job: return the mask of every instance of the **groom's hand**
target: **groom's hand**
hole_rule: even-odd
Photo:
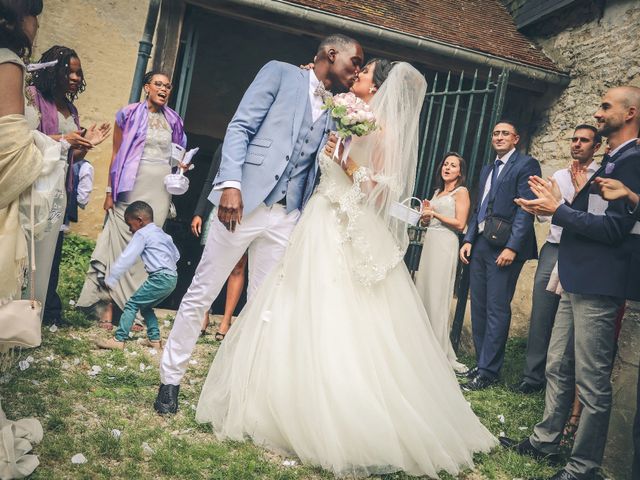
[[[234,232],[236,227],[241,221],[243,210],[243,205],[241,191],[235,188],[225,188],[221,196],[218,208],[218,217],[220,221],[229,231]]]

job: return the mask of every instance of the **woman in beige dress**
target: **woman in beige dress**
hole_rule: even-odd
[[[469,193],[465,186],[466,172],[466,161],[456,152],[447,152],[440,164],[438,186],[431,201],[424,200],[422,223],[429,225],[424,237],[419,269],[416,273],[416,287],[422,299],[434,332],[453,369],[458,373],[464,373],[469,369],[458,361],[449,338],[449,316],[454,287],[458,258],[459,245],[458,234],[465,229],[470,209],[470,200]]]
[[[111,330],[113,301],[121,310],[129,298],[148,277],[141,260],[122,277],[115,289],[107,289],[103,282],[111,266],[129,242],[132,236],[124,219],[124,211],[132,201],[144,201],[153,207],[155,224],[162,226],[169,212],[171,197],[164,185],[164,177],[172,171],[172,143],[186,147],[186,138],[182,120],[176,112],[167,106],[172,87],[170,79],[160,72],[150,72],[145,75],[144,82],[145,99],[141,102],[128,105],[117,113],[113,137],[113,154],[110,166],[104,206],[107,215],[104,227],[97,240],[83,288],[77,304],[81,308],[101,307],[101,327]]]

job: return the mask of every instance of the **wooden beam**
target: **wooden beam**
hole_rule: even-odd
[[[172,79],[175,75],[175,68],[180,44],[180,40],[186,4],[185,0],[162,0],[160,15],[156,31],[156,43],[153,56],[153,69],[161,71],[165,73]]]

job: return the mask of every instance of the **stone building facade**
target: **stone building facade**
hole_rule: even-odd
[[[563,70],[571,75],[571,83],[561,92],[548,94],[544,108],[539,113],[531,139],[530,152],[543,163],[543,173],[549,174],[569,163],[569,139],[572,135],[574,126],[581,123],[595,124],[593,116],[600,101],[601,95],[607,88],[627,84],[640,86],[640,64],[638,60],[640,41],[637,30],[640,23],[640,3],[636,0],[615,0],[604,2],[588,1],[575,2],[563,12],[530,27],[524,31]]]
[[[41,54],[53,45],[63,45],[74,49],[80,57],[87,86],[76,102],[83,126],[104,122],[113,123],[116,111],[127,104],[137,56],[138,43],[142,35],[149,0],[128,1],[124,0],[94,1],[78,0],[45,0],[33,57],[36,61]],[[90,238],[96,238],[102,227],[104,215],[102,207],[112,149],[110,138],[86,155],[95,168],[94,190],[86,210],[80,212],[80,222],[72,225],[72,230]]]

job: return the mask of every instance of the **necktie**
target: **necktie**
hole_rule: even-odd
[[[494,166],[492,170],[492,174],[490,187],[489,191],[482,202],[478,214],[478,223],[484,221],[487,215],[488,203],[491,196],[491,192],[497,180],[499,173],[499,167],[504,163],[498,159],[494,161]]]
[[[611,157],[608,153],[604,155],[601,164],[601,166],[605,166],[610,162],[611,158]]]

